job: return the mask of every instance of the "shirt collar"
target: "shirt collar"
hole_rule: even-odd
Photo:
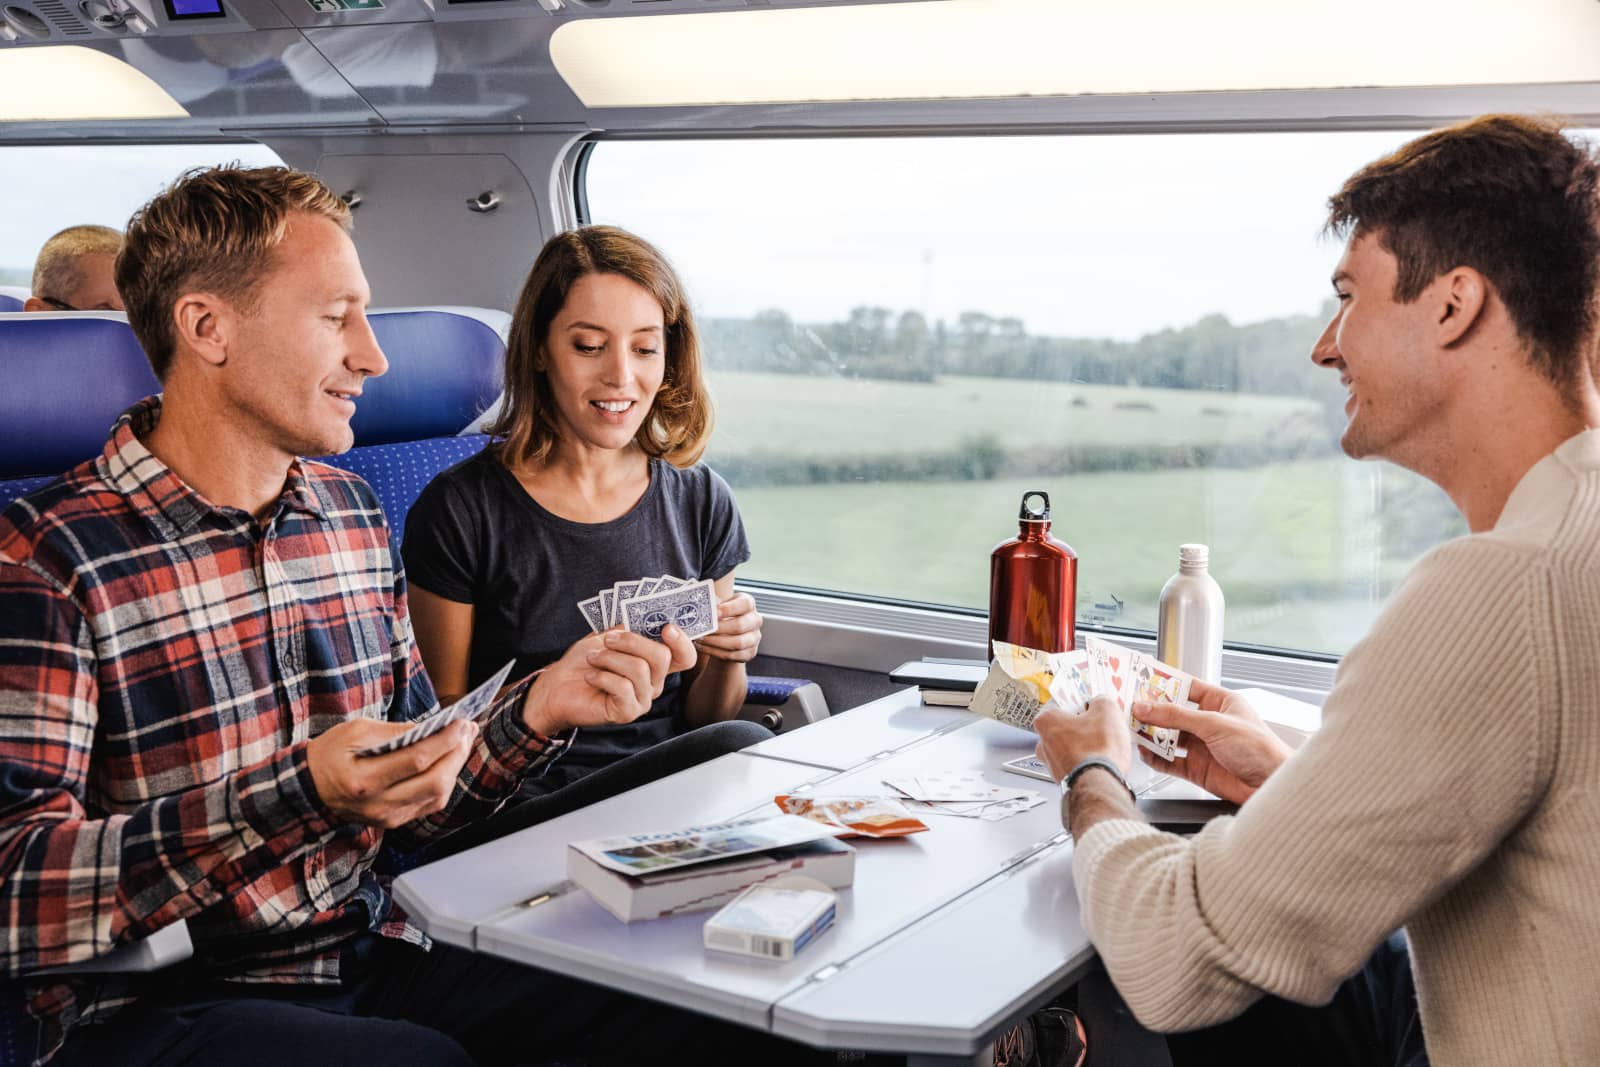
[[[1572,436],[1532,466],[1523,476],[1507,499],[1493,529],[1500,533],[1529,531],[1550,525],[1563,510],[1577,480],[1587,474],[1600,470],[1600,429],[1590,429]],[[1551,502],[1556,502],[1557,510],[1551,513]]]
[[[139,401],[117,418],[99,460],[103,479],[169,536],[187,533],[206,514],[238,513],[216,506],[186,483],[146,447],[142,439],[155,429],[161,415],[162,397],[159,393]],[[297,458],[291,464],[274,517],[292,509],[326,520],[326,503],[313,475],[308,472],[303,461]]]

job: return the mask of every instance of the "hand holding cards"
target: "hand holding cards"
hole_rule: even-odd
[[[621,581],[576,605],[593,632],[600,632],[618,626],[660,641],[663,628],[674,624],[692,640],[715,632],[718,627],[717,599],[712,580],[694,582],[668,575],[660,577]]]
[[[380,744],[357,750],[356,755],[362,757],[377,756],[400,749],[437,733],[449,724],[463,719],[476,720],[491,706],[494,698],[505,681],[516,661],[508,662],[491,677],[453,704],[415,722],[410,729]]]

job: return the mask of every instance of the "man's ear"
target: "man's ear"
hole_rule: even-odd
[[[1484,313],[1488,299],[1488,283],[1480,272],[1470,267],[1461,266],[1452,269],[1435,281],[1438,304],[1437,337],[1440,347],[1450,347],[1461,341]]]
[[[34,296],[29,296],[24,302],[22,310],[29,313],[45,312],[55,310],[41,298]]]
[[[226,363],[228,346],[234,326],[234,319],[229,306],[213,293],[186,293],[177,300],[173,309],[173,318],[177,347],[193,350],[208,364],[219,367]]]

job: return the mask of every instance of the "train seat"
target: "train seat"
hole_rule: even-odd
[[[438,473],[482,449],[489,439],[484,435],[462,433],[500,395],[505,333],[510,319],[503,312],[471,308],[417,308],[372,312],[368,318],[391,367],[386,375],[367,380],[352,423],[356,445],[346,453],[322,457],[320,461],[357,473],[373,487],[384,507],[396,546],[402,540],[406,515],[424,487]]]
[[[9,286],[0,286],[0,313],[14,313],[22,311],[29,292],[25,288]]]
[[[4,373],[6,388],[0,391],[0,508],[26,492],[48,483],[55,475],[101,451],[109,428],[127,407],[160,387],[123,314],[111,312],[39,314],[0,314],[0,373]]]

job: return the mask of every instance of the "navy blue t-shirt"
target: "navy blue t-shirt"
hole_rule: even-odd
[[[468,682],[474,686],[515,656],[514,678],[551,663],[590,630],[577,604],[618,581],[671,574],[688,580],[719,579],[749,559],[749,545],[733,494],[723,479],[701,463],[682,470],[656,458],[649,461],[649,486],[636,504],[622,516],[604,523],[578,523],[553,514],[536,502],[489,449],[442,472],[424,490],[407,515],[402,553],[409,582],[438,596],[475,607]],[[560,764],[603,765],[673,735],[681,694],[676,674],[646,716],[627,726],[585,728]]]

